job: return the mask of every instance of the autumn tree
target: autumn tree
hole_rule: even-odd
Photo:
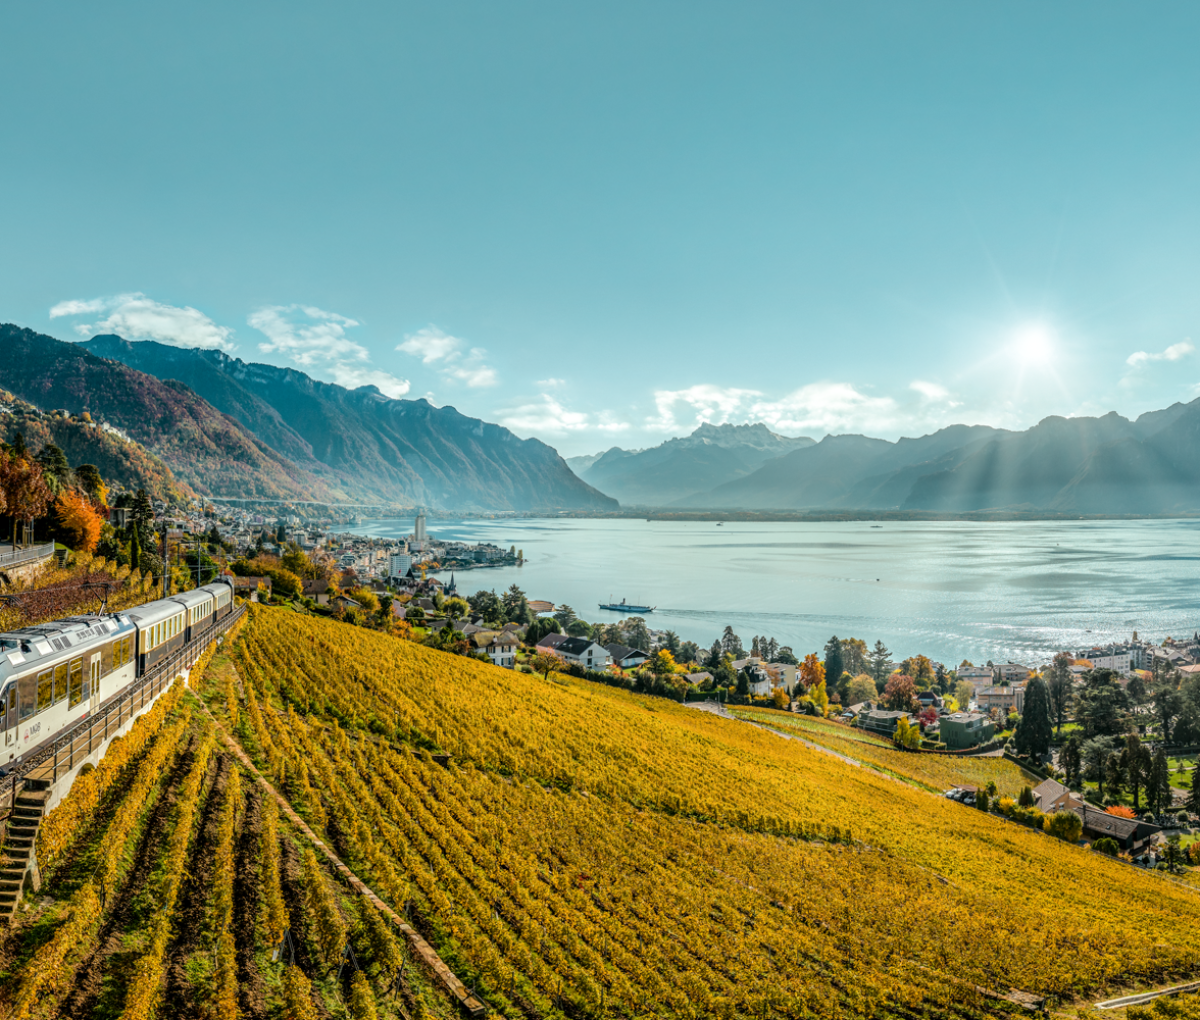
[[[825,668],[815,653],[810,653],[804,659],[798,670],[798,676],[806,692],[810,690],[816,685],[824,683],[826,677]]]
[[[93,552],[100,537],[102,521],[90,501],[74,489],[63,489],[55,502],[55,521],[67,545],[77,551],[89,553]]]
[[[46,515],[52,499],[52,494],[43,476],[41,466],[27,457],[0,453],[0,488],[4,490],[6,512],[12,519],[12,547],[17,548],[17,522],[31,522]]]
[[[902,674],[912,677],[916,685],[927,687],[932,683],[935,677],[935,672],[931,661],[927,656],[917,655],[904,660],[900,668]]]
[[[916,687],[912,677],[899,673],[890,676],[881,699],[883,705],[889,710],[913,712],[917,710]]]
[[[529,661],[529,665],[537,672],[542,674],[544,679],[548,679],[548,673],[553,670],[560,671],[565,667],[564,661],[557,655],[547,650],[543,650],[534,655]]]
[[[848,672],[853,676],[868,672],[870,656],[866,643],[862,639],[848,638],[841,640],[843,664],[844,671]]]
[[[878,692],[873,678],[863,672],[852,679],[847,690],[845,701],[848,706],[869,701],[874,702],[877,698]]]
[[[651,672],[659,678],[675,674],[676,669],[676,662],[670,651],[664,648],[658,651],[649,661],[648,665]]]

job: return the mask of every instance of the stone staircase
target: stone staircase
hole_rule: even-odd
[[[35,889],[40,885],[35,856],[36,838],[44,812],[45,804],[50,794],[49,789],[27,789],[17,795],[14,810],[4,828],[3,842],[0,846],[0,921],[10,921],[16,911],[23,893],[26,878],[32,871],[32,882]]]

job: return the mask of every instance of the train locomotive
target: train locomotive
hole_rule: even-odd
[[[88,716],[201,634],[208,625],[233,613],[234,605],[232,582],[223,580],[116,613],[79,615],[0,634],[0,768],[35,749]]]

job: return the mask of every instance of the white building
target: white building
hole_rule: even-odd
[[[506,668],[513,668],[516,661],[516,638],[509,633],[501,633],[495,637],[485,646],[484,650],[493,664]]]
[[[612,658],[606,648],[585,638],[571,637],[558,644],[554,651],[564,660],[582,665],[589,669],[602,670],[612,663]]]
[[[407,553],[393,553],[389,555],[388,572],[389,578],[401,578],[407,575],[413,564],[413,556]]]

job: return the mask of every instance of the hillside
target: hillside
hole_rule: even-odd
[[[1118,987],[1161,984],[1195,971],[1200,900],[1189,887],[963,806],[873,769],[859,768],[750,724],[571,678],[530,676],[455,657],[388,636],[282,610],[258,608],[231,652],[237,669],[216,670],[199,689],[224,732],[236,735],[260,770],[382,900],[409,916],[446,962],[499,1016],[530,1017],[659,1017],[943,1016],[959,1019],[1011,1014],[1011,1005],[981,996],[975,987],[1049,995],[1069,1011]],[[252,912],[217,958],[235,960],[262,1016],[283,1016],[277,966],[268,962],[277,900],[289,910],[301,965],[326,1008],[333,1006],[331,974],[342,936],[322,940],[326,880],[298,877],[299,843],[266,839],[246,781],[228,809],[234,762],[222,756],[209,786],[200,767],[221,750],[197,709],[187,735],[186,699],[164,729],[172,746],[133,758],[91,825],[67,825],[76,810],[68,799],[44,873],[48,879],[19,935],[17,959],[43,961],[77,912],[87,920],[60,951],[58,1006],[86,1006],[128,958],[167,976],[165,1002],[207,1001],[219,985],[191,928],[219,908],[221,882],[258,872]],[[185,899],[161,916],[131,908],[155,890],[156,861],[173,845],[187,849],[170,866],[201,875]],[[1006,763],[937,758],[930,784],[991,770],[1002,789],[1014,789],[1021,775]],[[387,978],[366,927],[349,935],[383,1010]],[[115,819],[134,818],[157,789],[177,790],[150,814],[144,838],[105,839]],[[216,883],[205,847],[237,846],[238,868]],[[84,901],[98,874],[120,876],[105,909]],[[113,1015],[126,1005],[124,982],[113,981],[108,1004]],[[342,911],[357,925],[362,900],[342,892]],[[9,987],[22,987],[27,971],[17,968]],[[426,994],[421,1012],[440,1007]],[[137,864],[123,872],[122,853]]]
[[[689,436],[671,439],[654,448],[638,451],[627,451],[615,447],[595,457],[572,458],[574,468],[585,481],[625,504],[656,506],[664,505],[748,474],[761,465],[794,450],[812,446],[814,441],[808,437],[784,437],[772,432],[764,424],[715,426],[704,422]]]
[[[193,495],[190,486],[179,484],[168,466],[139,443],[80,420],[47,413],[24,401],[0,392],[0,403],[8,407],[10,413],[0,415],[0,439],[11,443],[18,432],[22,434],[28,447],[35,452],[48,443],[58,445],[72,465],[89,463],[95,465],[109,486],[117,486],[132,491],[143,488],[153,497],[171,502],[179,502]]]
[[[0,325],[0,347],[6,355],[0,363],[0,386],[41,408],[64,408],[73,413],[85,411],[116,426],[163,460],[177,478],[202,495],[288,499],[325,499],[333,496],[326,484],[271,449],[230,416],[226,416],[179,381],[164,382],[114,361],[97,358],[81,347],[11,325]]]
[[[177,348],[150,341],[131,343],[114,336],[99,336],[81,345],[93,354],[119,362],[162,379],[178,379],[281,453],[357,498],[464,509],[519,510],[554,509],[615,509],[617,502],[578,479],[554,449],[535,439],[521,440],[506,428],[462,415],[454,407],[435,407],[425,400],[394,400],[369,385],[352,390],[316,380],[296,370],[243,361],[218,351]]]

